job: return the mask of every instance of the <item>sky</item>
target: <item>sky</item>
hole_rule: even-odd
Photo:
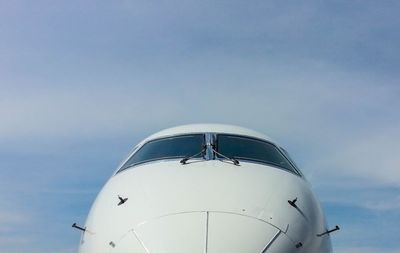
[[[331,235],[334,253],[400,253],[400,241],[400,79],[400,1],[339,0],[335,1],[199,0],[126,0],[12,1],[0,0],[0,251],[5,253],[28,252],[77,253],[80,233],[70,227],[72,223],[84,224],[88,211],[98,192],[133,146],[148,135],[165,128],[182,124],[206,122],[240,125],[267,134],[288,150],[310,182],[325,211],[330,227],[340,226],[341,230]]]

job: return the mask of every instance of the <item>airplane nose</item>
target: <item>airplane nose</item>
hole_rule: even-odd
[[[262,220],[252,217],[239,214],[223,212],[188,212],[163,216],[149,221],[144,222],[128,232],[118,240],[114,242],[110,242],[111,248],[111,252],[120,253],[134,252],[141,253],[223,253],[227,252],[232,253],[281,253],[292,252],[295,247],[292,241],[290,241],[282,231],[270,224]]]

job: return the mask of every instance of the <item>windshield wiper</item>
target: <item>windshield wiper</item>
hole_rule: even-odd
[[[232,157],[232,158],[227,156],[220,153],[214,149],[214,146],[211,146],[212,151],[216,154],[228,160],[232,161],[234,165],[239,166],[239,161],[236,159]]]
[[[205,153],[206,149],[206,146],[204,145],[201,151],[193,155],[189,156],[186,157],[181,160],[180,159],[180,163],[183,165],[186,164],[187,161],[201,154]]]

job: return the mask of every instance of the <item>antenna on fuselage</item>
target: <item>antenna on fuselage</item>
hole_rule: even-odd
[[[77,223],[73,223],[72,226],[72,227],[82,231],[85,232],[86,230],[86,228],[81,227],[77,225],[75,224]]]
[[[288,202],[292,207],[297,208],[296,202],[297,200],[297,196],[296,198],[292,200],[288,200]]]
[[[335,231],[340,230],[340,228],[337,224],[334,229],[328,230],[322,233],[316,235],[319,237],[323,236],[324,235],[329,234]]]

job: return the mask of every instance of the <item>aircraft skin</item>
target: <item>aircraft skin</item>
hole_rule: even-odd
[[[244,253],[331,253],[332,249],[329,234],[317,236],[328,230],[323,212],[307,181],[295,165],[291,164],[296,170],[291,171],[275,166],[237,158],[239,164],[235,166],[234,161],[214,154],[209,143],[210,137],[220,134],[249,137],[265,141],[279,147],[273,140],[255,131],[235,126],[212,124],[197,124],[177,127],[161,131],[149,137],[137,145],[131,154],[121,165],[101,190],[92,206],[86,222],[79,249],[80,253]],[[195,157],[181,163],[182,157],[174,159],[163,159],[140,163],[124,169],[124,164],[143,146],[151,141],[183,135],[207,133],[208,139],[204,157]]]

